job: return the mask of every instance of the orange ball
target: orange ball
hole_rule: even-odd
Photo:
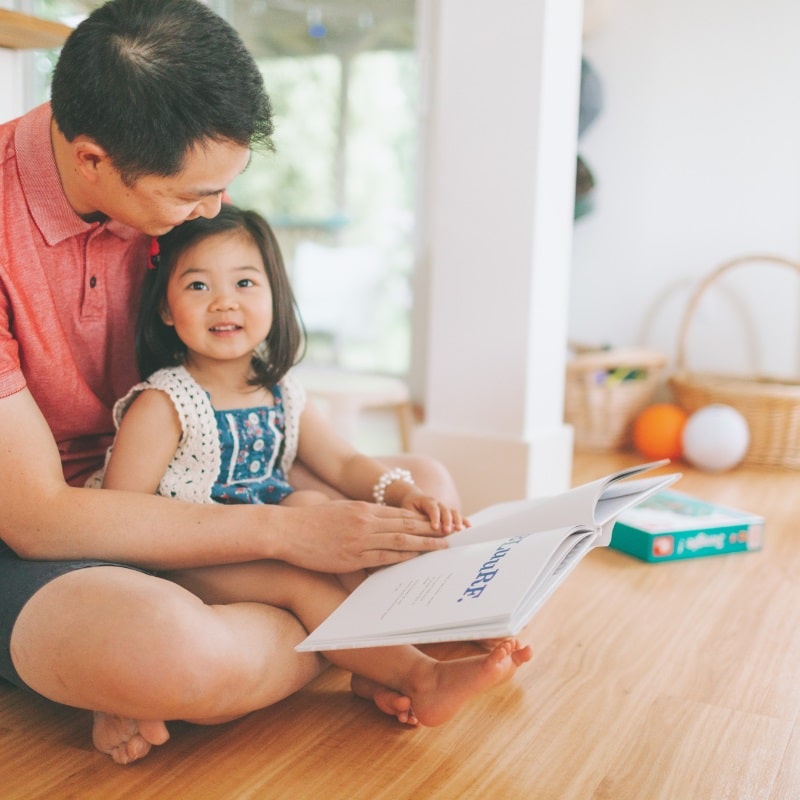
[[[666,403],[656,403],[646,408],[636,417],[633,427],[633,442],[637,450],[648,459],[657,460],[665,458],[678,459],[682,454],[682,433],[688,418],[688,413],[674,404]]]

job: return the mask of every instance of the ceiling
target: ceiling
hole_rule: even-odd
[[[312,55],[330,53],[345,55],[366,50],[391,49],[412,49],[414,45],[415,0],[204,0],[207,4],[229,20],[237,29],[251,52],[258,58],[266,57]],[[61,5],[79,13],[69,18],[69,24],[76,24],[81,15],[100,5],[103,0],[72,0]]]
[[[365,50],[388,49],[411,49],[414,45],[415,0],[225,0],[219,11],[225,14],[240,33],[251,52],[257,57],[311,55],[329,53],[344,55]]]

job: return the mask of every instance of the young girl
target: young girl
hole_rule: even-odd
[[[225,205],[214,219],[197,218],[162,236],[145,284],[138,320],[137,357],[143,380],[114,406],[118,434],[107,458],[103,486],[159,494],[202,503],[314,503],[331,501],[319,492],[293,491],[286,478],[294,459],[346,497],[407,508],[427,516],[433,529],[448,532],[465,524],[458,511],[422,493],[406,470],[388,470],[341,439],[314,406],[305,402],[304,392],[291,371],[303,340],[289,281],[277,243],[267,222],[256,213]],[[354,693],[373,699],[380,708],[405,723],[435,725],[447,721],[470,696],[510,677],[532,654],[511,638],[500,643],[486,655],[444,662],[436,661],[412,647],[344,650],[326,654],[330,661],[352,672]],[[315,573],[273,560],[170,572],[168,576],[212,605],[252,600],[292,611],[309,631],[315,629],[342,601],[357,577],[343,583],[337,576]]]

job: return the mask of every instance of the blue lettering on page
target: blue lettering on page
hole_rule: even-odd
[[[496,550],[489,560],[482,565],[474,578],[464,591],[457,602],[461,602],[465,599],[475,599],[479,597],[494,577],[498,574],[500,562],[510,551],[513,545],[522,541],[523,537],[518,536],[510,538],[502,543]]]

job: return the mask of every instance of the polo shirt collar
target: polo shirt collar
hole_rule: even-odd
[[[78,216],[70,205],[63,190],[52,150],[50,131],[52,113],[49,103],[44,103],[21,118],[15,133],[15,142],[20,180],[31,215],[48,245],[52,246],[74,236],[85,234],[101,225],[120,239],[130,239],[138,233],[134,229],[115,220],[110,220],[104,223],[87,223]]]

